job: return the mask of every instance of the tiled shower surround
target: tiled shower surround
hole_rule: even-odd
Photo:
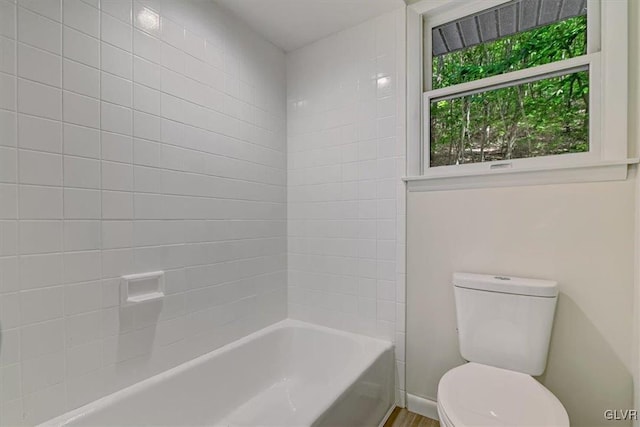
[[[193,358],[286,317],[286,225],[285,54],[206,1],[56,0],[0,0],[0,425],[35,424]],[[118,279],[121,274],[165,270],[167,295],[162,304],[119,309]]]
[[[404,188],[399,178],[404,174],[404,10],[392,12],[286,55],[207,0],[0,0],[0,425],[34,425],[217,348],[287,316],[395,341],[399,400],[404,388]],[[120,275],[165,270],[166,295],[162,302],[119,308]]]
[[[287,54],[288,256],[289,317],[395,341],[396,348],[398,400],[402,403],[404,384],[405,294],[405,187],[400,179],[405,169],[405,10],[401,8]]]

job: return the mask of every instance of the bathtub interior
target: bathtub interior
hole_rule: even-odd
[[[377,425],[394,401],[393,349],[390,343],[350,334],[330,331],[317,327],[301,326],[302,322],[285,321],[265,330],[112,395],[47,425],[87,426],[198,425],[252,426],[259,425],[299,426],[354,425],[345,419],[358,418],[357,425]]]
[[[191,425],[206,425],[218,420],[211,419],[211,414],[220,414],[244,401],[247,393],[255,393],[271,384],[282,375],[283,364],[278,361],[278,347],[282,345],[280,333],[272,337],[260,337],[251,345],[240,346],[232,351],[218,353],[214,364],[203,358],[199,358],[168,372],[151,378],[113,395],[114,399],[104,405],[95,405],[87,412],[73,419],[68,425],[73,426],[98,425],[119,425],[123,426],[154,425],[183,425],[187,419]]]

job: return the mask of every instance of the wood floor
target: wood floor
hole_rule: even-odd
[[[384,427],[439,427],[440,425],[438,421],[410,412],[407,409],[396,407],[386,422]]]

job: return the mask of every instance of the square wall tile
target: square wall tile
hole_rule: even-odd
[[[62,186],[62,155],[49,153],[26,150],[20,150],[19,163],[19,179],[22,184],[49,185]]]
[[[7,0],[2,0],[0,3],[0,35],[12,39],[16,38],[15,30],[15,26],[16,8],[15,2]]]
[[[68,91],[95,98],[100,98],[100,73],[98,69],[81,64],[83,63],[65,59],[63,65],[63,76],[64,74],[63,88]]]
[[[59,121],[21,114],[18,117],[18,139],[20,148],[39,151],[44,151],[52,153],[62,153],[62,125]]]
[[[18,7],[18,39],[19,41],[50,52],[57,55],[61,55],[62,46],[61,41],[62,25],[58,22],[46,18],[25,8]]]
[[[27,185],[20,185],[19,208],[21,219],[61,219],[63,210],[63,193],[62,188]]]
[[[61,4],[60,0],[18,0],[18,5],[26,9],[28,9],[52,20],[59,22],[61,22]]]
[[[131,26],[105,13],[101,13],[101,39],[106,42],[114,46],[129,52],[132,52],[132,30]]]
[[[0,73],[0,108],[7,110],[16,110],[16,77],[8,74]]]
[[[96,68],[100,66],[100,42],[98,39],[76,30],[65,26],[63,32],[63,45],[64,57],[89,66],[96,67]],[[82,0],[74,0],[79,2]]]
[[[22,43],[18,43],[17,56],[18,54],[18,75],[23,78],[46,84],[52,86],[61,87],[62,81],[61,74],[62,76],[61,57],[43,50]]]
[[[64,91],[64,121],[70,123],[87,127],[95,128],[99,128],[101,124],[100,119],[100,103],[97,99],[81,95],[68,91]]]
[[[55,120],[61,120],[62,116],[62,91],[57,88],[27,80],[22,79],[18,79],[18,111],[22,113],[38,116]]]
[[[64,24],[76,30],[96,38],[100,38],[100,15],[98,9],[81,0],[63,0],[64,20]]]

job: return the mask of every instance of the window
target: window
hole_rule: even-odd
[[[475,172],[508,171],[574,167],[613,161],[626,162],[626,54],[626,1],[588,0],[478,0],[464,3],[453,1],[440,5],[425,1],[412,6],[408,16],[409,115],[416,108],[410,88],[420,86],[422,97],[419,130],[408,129],[408,139],[419,139],[418,150],[412,150],[410,140],[408,155],[419,154],[419,162],[409,160],[409,167],[416,176],[468,175]],[[422,46],[410,39],[420,33]],[[413,54],[421,55],[421,61],[411,60]],[[418,78],[412,66],[422,69]]]

